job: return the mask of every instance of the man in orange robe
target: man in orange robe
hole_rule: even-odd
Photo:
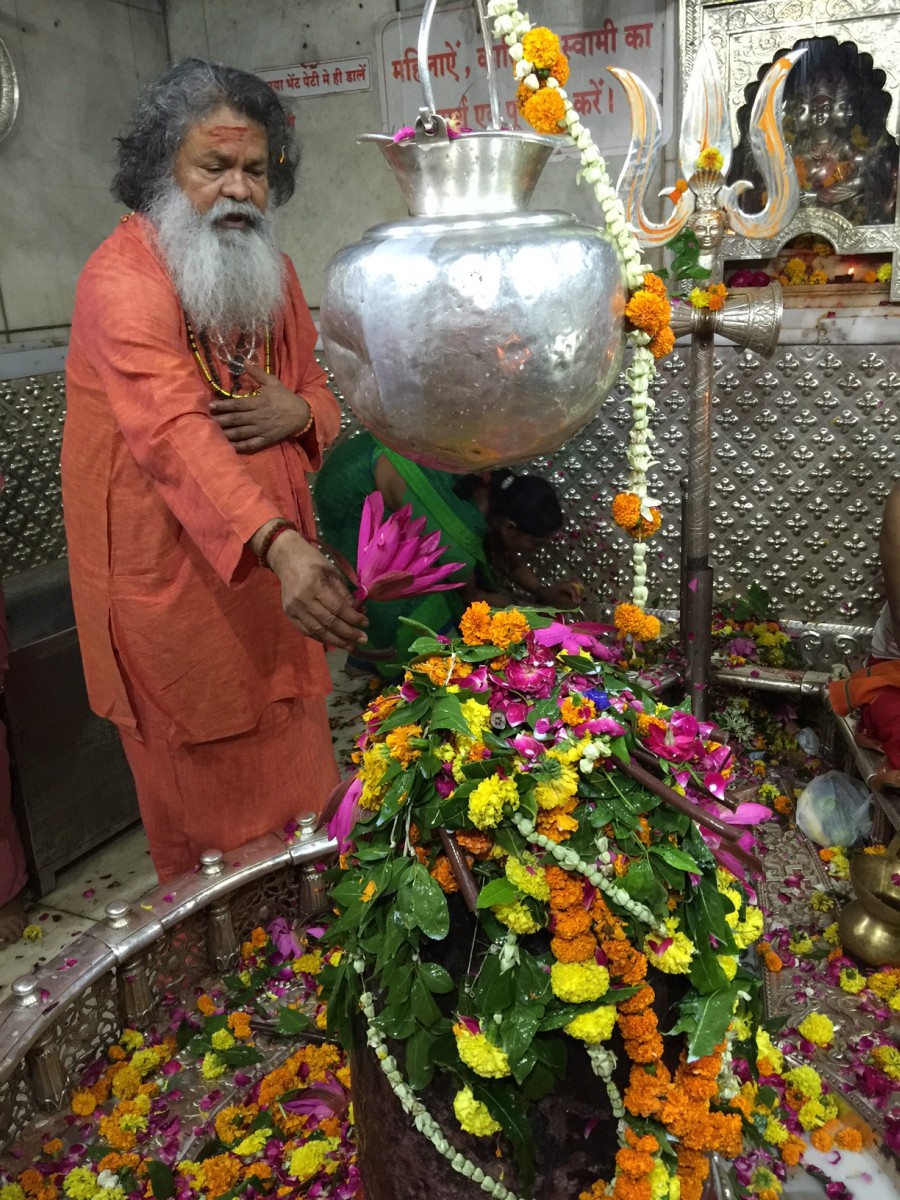
[[[268,202],[281,203],[292,194],[297,155],[280,101],[262,80],[232,69],[190,60],[172,66],[139,102],[132,132],[121,140],[115,193],[135,210],[93,254],[79,280],[67,366],[67,411],[62,454],[63,495],[73,596],[89,696],[94,711],[117,724],[133,775],[153,860],[161,882],[193,867],[203,849],[229,849],[284,825],[302,810],[319,810],[338,778],[324,700],[331,687],[322,642],[351,649],[365,634],[342,577],[313,547],[314,525],[307,477],[339,430],[340,411],[313,356],[316,332],[292,265],[274,246]]]

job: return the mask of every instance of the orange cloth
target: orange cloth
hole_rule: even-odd
[[[313,355],[316,333],[292,265],[286,258],[287,306],[273,333],[273,374],[310,404],[316,419],[310,435],[240,457],[208,412],[213,394],[190,352],[179,298],[153,246],[152,226],[139,214],[122,223],[89,259],[78,285],[67,366],[67,410],[62,453],[63,498],[73,598],[89,697],[93,710],[116,723],[124,735],[171,748],[228,739],[255,729],[273,701],[326,696],[331,685],[322,646],[303,637],[282,614],[278,578],[259,565],[245,545],[260,525],[279,515],[294,519],[309,537],[315,530],[306,475],[320,466],[321,451],[339,431],[340,412]],[[229,788],[232,772],[221,753],[221,771],[210,770],[207,786],[187,802],[209,812],[213,845],[240,844],[245,826],[223,835],[215,806]],[[319,809],[332,783],[310,774],[306,796],[292,799],[292,808]],[[234,741],[235,754],[261,764],[252,737]],[[152,802],[138,794],[147,823],[153,824]],[[153,709],[153,729],[143,729],[140,715]],[[243,798],[247,809],[256,803],[252,792]],[[283,820],[273,812],[269,829]]]
[[[828,688],[831,705],[837,716],[847,716],[853,710],[871,702],[877,696],[887,688],[900,689],[900,660],[885,659],[866,666],[851,674],[848,678],[829,682]]]

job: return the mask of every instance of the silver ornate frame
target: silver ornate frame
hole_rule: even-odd
[[[777,50],[792,47],[799,39],[829,36],[854,43],[860,51],[870,54],[875,65],[886,73],[886,88],[894,99],[888,117],[888,133],[900,138],[900,57],[896,52],[900,35],[900,3],[896,0],[782,0],[746,0],[725,5],[708,0],[681,0],[681,16],[683,77],[687,79],[702,38],[712,44],[730,104],[734,138],[738,142],[736,112],[745,102],[745,88],[756,81],[759,67],[771,61]],[[802,207],[775,239],[745,239],[733,235],[724,238],[725,259],[771,258],[785,243],[802,233],[820,234],[833,244],[837,253],[891,253],[893,265],[890,299],[900,301],[900,192],[899,188],[893,224],[854,226],[841,215],[812,207]]]
[[[15,120],[19,101],[19,87],[16,73],[12,60],[4,43],[0,39],[0,142],[9,133]]]

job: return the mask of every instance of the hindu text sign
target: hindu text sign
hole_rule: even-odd
[[[284,99],[297,99],[309,96],[367,90],[372,88],[371,60],[368,56],[346,60],[336,60],[261,70],[254,72]]]
[[[621,86],[606,69],[612,65],[637,73],[661,103],[666,138],[665,116],[672,108],[665,47],[666,0],[608,0],[603,7],[604,16],[587,28],[554,18],[549,22],[569,60],[570,75],[564,89],[602,152],[608,155],[625,154],[631,139],[629,103]],[[486,52],[473,5],[465,3],[438,9],[433,16],[428,51],[428,66],[437,111],[446,117],[457,115],[463,127],[476,130],[488,127],[491,122],[486,73]],[[383,20],[378,33],[382,109],[387,132],[413,124],[423,103],[417,54],[420,13],[397,13]],[[492,44],[492,58],[496,73],[501,119],[515,129],[530,130],[517,111],[511,61],[506,45],[501,41]],[[575,5],[560,4],[560,18]]]

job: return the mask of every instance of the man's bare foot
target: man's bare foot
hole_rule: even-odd
[[[5,945],[19,940],[27,924],[27,918],[21,894],[0,908],[0,949]]]

